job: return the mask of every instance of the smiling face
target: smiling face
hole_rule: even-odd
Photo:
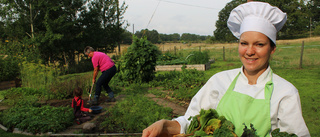
[[[244,73],[251,75],[262,74],[267,68],[269,64],[269,60],[270,56],[274,53],[276,48],[275,46],[273,47],[271,46],[271,42],[268,37],[263,34],[259,32],[252,31],[248,31],[241,34],[238,50],[240,58],[241,61],[244,67]]]

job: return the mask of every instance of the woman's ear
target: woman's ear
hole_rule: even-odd
[[[272,49],[271,50],[271,54],[273,54],[276,50],[276,46],[271,47]]]

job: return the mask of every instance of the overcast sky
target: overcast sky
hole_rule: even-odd
[[[218,14],[220,10],[224,8],[227,3],[231,1],[231,0],[119,0],[120,6],[124,1],[128,7],[124,15],[125,21],[126,19],[130,26],[127,29],[128,31],[133,32],[139,31],[142,29],[157,30],[158,33],[167,34],[179,33],[180,34],[184,33],[188,33],[200,35],[213,35],[213,31],[215,30],[215,23],[218,19]]]

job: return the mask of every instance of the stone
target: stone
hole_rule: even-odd
[[[87,133],[94,132],[95,128],[96,128],[96,124],[94,123],[85,123],[83,126],[83,132]]]

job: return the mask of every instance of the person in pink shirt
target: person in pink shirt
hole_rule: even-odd
[[[108,85],[110,81],[115,74],[116,72],[116,68],[115,64],[111,58],[109,56],[102,52],[95,51],[92,47],[88,46],[87,46],[84,51],[85,55],[91,57],[92,62],[94,69],[92,82],[96,84],[95,93],[93,100],[90,103],[93,105],[97,105],[98,103],[102,88],[103,85],[103,88],[107,91],[109,98],[105,101],[110,102],[115,102],[114,93]],[[102,73],[98,80],[96,82],[96,78],[100,69]]]

